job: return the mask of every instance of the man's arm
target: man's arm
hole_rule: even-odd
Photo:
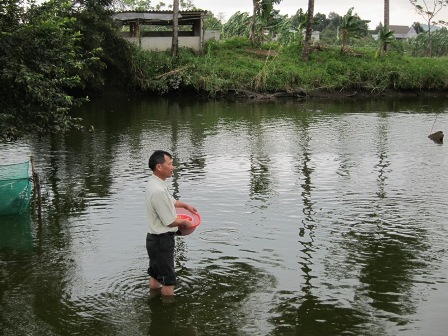
[[[172,227],[179,227],[188,228],[192,226],[193,225],[192,222],[186,219],[182,219],[177,217],[176,218],[172,223],[167,226]]]
[[[179,200],[176,200],[175,204],[174,204],[176,208],[184,208],[193,213],[197,215],[198,215],[197,209],[194,207],[186,203]]]
[[[198,213],[196,208],[186,203],[179,200],[176,200],[174,204],[176,208],[183,208],[197,215]],[[188,228],[192,226],[193,225],[191,221],[185,219],[177,218],[174,222],[169,225],[171,227],[180,226],[184,228]]]

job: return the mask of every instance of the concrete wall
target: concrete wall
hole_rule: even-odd
[[[149,50],[159,50],[161,51],[170,50],[172,45],[172,37],[141,37],[141,45],[142,49]],[[200,40],[200,36],[192,36],[190,37],[179,37],[178,42],[179,40],[179,48],[185,47],[190,48],[196,51],[201,51]],[[140,40],[136,37],[123,37],[127,40],[138,45]]]
[[[207,41],[211,39],[214,39],[218,41],[220,40],[220,31],[210,30],[206,30],[204,36],[204,41]]]
[[[159,36],[160,37],[141,37],[141,45],[142,49],[149,50],[158,50],[163,51],[171,49],[172,41],[172,36],[163,37]],[[179,36],[179,48],[185,47],[190,48],[196,51],[201,51],[200,36]],[[219,40],[221,34],[217,31],[206,31],[204,35],[204,41],[208,41],[208,40],[213,38]],[[129,37],[129,33],[122,33],[123,38],[132,43],[139,44],[139,39],[136,37]]]

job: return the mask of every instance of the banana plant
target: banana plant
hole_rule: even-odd
[[[249,37],[249,29],[251,22],[251,18],[247,12],[239,12],[239,11],[232,15],[229,19],[223,26],[222,31],[222,36],[224,39],[234,37]]]
[[[351,7],[346,14],[342,19],[340,25],[340,34],[342,42],[341,53],[345,53],[347,51],[350,38],[355,38],[363,36],[365,32],[364,27],[368,21],[360,19],[357,15],[353,15],[353,9],[355,8]]]
[[[274,4],[277,4],[281,2],[281,0],[252,0],[253,4],[253,14],[250,28],[250,32],[249,36],[252,44],[258,44],[262,41],[263,31],[263,26],[272,14]]]
[[[385,26],[379,30],[378,35],[379,48],[376,54],[376,58],[382,55],[388,50],[388,46],[395,40],[394,31],[389,30],[389,28]]]
[[[448,30],[445,28],[443,28],[431,34],[431,38],[427,32],[421,33],[414,38],[409,41],[409,51],[412,56],[421,57],[428,56],[428,52],[427,45],[428,47],[429,37],[432,41],[432,57],[448,57]]]
[[[275,34],[277,35],[278,41],[281,45],[289,45],[294,42],[298,40],[300,41],[302,36],[301,32],[302,26],[298,28],[294,27],[294,26],[290,18],[285,14],[279,21],[275,28]],[[297,32],[298,29],[298,34]]]

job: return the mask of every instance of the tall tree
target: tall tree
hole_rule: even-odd
[[[389,12],[390,8],[389,4],[389,0],[384,0],[384,31],[386,34],[389,30],[389,20],[390,14]],[[388,46],[388,44],[384,42],[383,47],[384,52],[387,52]]]
[[[261,4],[259,0],[252,0],[253,3],[252,20],[251,24],[250,29],[249,37],[252,43],[255,44],[256,38],[256,26],[257,18],[260,12],[260,10]]]
[[[311,47],[311,39],[313,23],[314,9],[314,0],[309,0],[308,2],[307,21],[306,28],[304,45],[302,53],[302,58],[305,62],[309,60],[310,51]]]
[[[417,13],[424,18],[427,23],[428,27],[428,56],[432,56],[432,50],[431,29],[431,25],[437,23],[433,21],[435,17],[444,7],[448,5],[448,0],[409,0],[414,7]],[[431,4],[432,1],[432,6]]]
[[[178,30],[179,6],[179,0],[173,0],[173,30],[172,43],[172,47],[171,52],[173,57],[177,56],[178,52]]]
[[[387,31],[389,28],[390,10],[389,1],[389,0],[384,0],[384,27]]]

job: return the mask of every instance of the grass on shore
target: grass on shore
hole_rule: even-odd
[[[140,90],[162,93],[166,93],[188,88],[206,92],[212,96],[230,90],[245,90],[262,93],[306,91],[311,92],[321,90],[332,92],[345,92],[356,91],[376,94],[388,91],[441,91],[448,90],[448,58],[431,58],[413,57],[391,52],[375,58],[376,50],[369,48],[357,48],[346,54],[341,54],[340,48],[332,47],[317,49],[313,51],[309,62],[303,62],[300,57],[302,49],[298,46],[280,47],[273,45],[262,47],[266,52],[254,53],[247,39],[234,39],[221,42],[212,41],[207,44],[203,55],[197,55],[186,49],[181,49],[177,58],[173,60],[168,52],[147,52],[136,49],[138,64],[145,78],[138,83]]]

